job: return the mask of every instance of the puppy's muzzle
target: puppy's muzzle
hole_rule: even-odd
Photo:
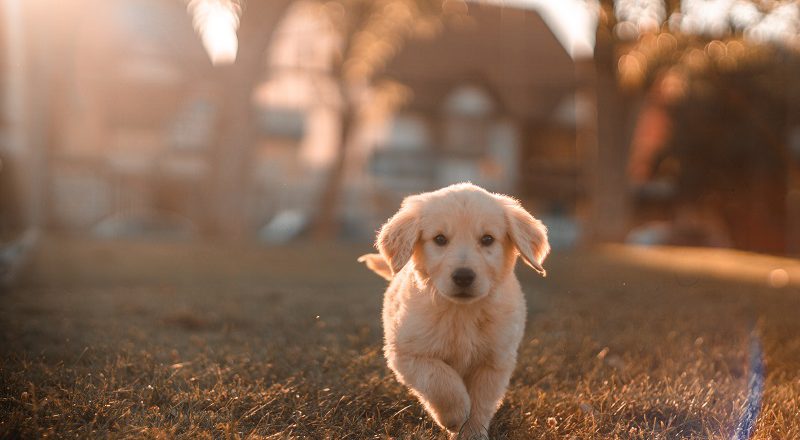
[[[467,268],[458,268],[453,272],[451,276],[454,283],[458,286],[462,288],[466,288],[471,286],[475,280],[476,276],[475,272],[471,269]]]

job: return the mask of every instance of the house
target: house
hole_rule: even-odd
[[[582,195],[583,175],[577,144],[577,131],[586,116],[578,99],[575,63],[540,15],[535,10],[480,3],[469,3],[467,20],[447,24],[434,38],[409,40],[386,67],[383,76],[408,86],[412,97],[388,122],[384,137],[375,140],[368,157],[365,173],[357,178],[369,183],[375,199],[379,200],[374,218],[386,218],[386,207],[395,207],[403,195],[468,180],[494,191],[515,194],[538,212],[567,218],[574,217]]]
[[[211,212],[219,212],[218,163],[228,152],[220,134],[220,97],[226,93],[197,36],[184,3],[153,0],[80,0],[80,7],[58,8],[64,18],[47,38],[58,43],[59,50],[41,52],[53,69],[42,73],[48,78],[47,141],[43,141],[40,183],[43,224],[67,232],[118,236],[156,231],[165,236],[183,236],[212,228]],[[538,212],[574,218],[581,195],[581,174],[575,137],[583,116],[576,95],[575,63],[540,16],[534,10],[468,2],[468,16],[448,23],[429,39],[408,39],[375,78],[403,85],[411,99],[380,124],[370,120],[348,147],[348,165],[342,204],[346,236],[371,238],[376,225],[395,210],[401,196],[464,180],[520,196]],[[314,213],[340,138],[338,90],[331,69],[338,41],[315,2],[295,1],[274,33],[264,71],[250,98],[254,122],[252,144],[245,147],[236,169],[246,232],[269,231],[272,221],[291,219],[298,234]]]
[[[81,6],[82,14],[75,13],[75,9],[64,8],[62,25],[52,39],[62,41],[62,54],[46,53],[59,72],[51,84],[49,117],[53,120],[51,139],[46,151],[48,164],[44,179],[45,223],[49,226],[67,232],[95,233],[117,235],[155,228],[185,233],[198,226],[197,216],[205,210],[197,192],[206,180],[208,152],[212,142],[213,110],[208,107],[213,92],[203,80],[211,74],[211,67],[194,33],[190,18],[182,4],[148,0],[117,0],[105,2],[86,0]]]

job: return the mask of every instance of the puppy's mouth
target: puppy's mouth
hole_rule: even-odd
[[[434,290],[439,296],[457,304],[470,304],[477,301],[485,296],[484,292],[476,286],[463,287],[459,286],[453,286],[449,285],[441,289],[434,285]]]
[[[477,300],[480,296],[476,294],[469,291],[457,291],[449,295],[449,298],[453,301],[457,303],[469,304]]]

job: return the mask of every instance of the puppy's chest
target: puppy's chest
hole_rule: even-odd
[[[439,358],[459,372],[464,372],[477,362],[481,362],[491,356],[492,348],[499,341],[495,341],[496,329],[492,328],[495,324],[489,315],[483,314],[473,316],[455,313],[441,315],[430,321],[429,334],[433,337],[427,338],[427,349],[432,356]]]

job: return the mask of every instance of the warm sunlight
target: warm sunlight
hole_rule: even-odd
[[[75,438],[439,439],[444,440],[615,439],[800,440],[800,35],[800,0],[0,0],[0,439]]]
[[[194,25],[201,36],[204,47],[214,65],[229,64],[235,61],[238,49],[237,31],[239,23],[240,6],[235,0],[189,0],[188,8],[193,17]]]
[[[529,8],[538,11],[549,26],[556,37],[573,59],[583,58],[592,56],[594,48],[595,31],[597,18],[596,13],[596,3],[579,0],[562,0],[557,2],[542,0],[482,0],[483,2],[497,4],[512,8],[516,7]]]

